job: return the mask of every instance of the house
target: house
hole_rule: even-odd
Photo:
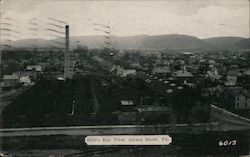
[[[129,75],[135,75],[136,74],[136,70],[134,69],[124,69],[123,67],[119,66],[114,66],[111,68],[111,72],[115,73],[114,74],[118,76],[125,77]]]
[[[235,108],[235,102],[236,96],[237,96],[241,93],[242,89],[243,88],[232,86],[234,87],[225,87],[223,93],[223,98],[222,96],[223,100],[224,100],[226,101],[226,105],[227,107],[232,109]]]
[[[164,74],[171,73],[169,66],[158,66],[156,67],[152,70],[153,75],[154,74]]]
[[[135,62],[130,64],[131,66],[131,67],[140,69],[141,67],[141,66],[139,62]]]
[[[42,66],[40,65],[28,65],[26,68],[27,71],[31,71],[42,72]]]
[[[17,71],[19,72],[14,72],[13,75],[17,75],[19,78],[19,82],[25,86],[28,86],[33,84],[32,80],[36,78],[36,74],[30,71],[23,72]]]
[[[214,60],[210,60],[207,62],[211,65],[214,65],[215,63],[215,61]]]
[[[224,82],[224,85],[227,86],[235,86],[236,84],[236,82],[228,81]]]
[[[62,76],[57,76],[57,80],[62,81],[64,81],[64,77]]]
[[[244,71],[243,74],[246,76],[250,76],[250,69],[248,69]]]
[[[206,86],[206,87],[202,89],[202,95],[207,97],[208,96],[216,95],[214,96],[219,97],[222,93],[222,87],[219,85],[214,84],[216,85]]]
[[[193,55],[195,54],[192,52],[182,52],[183,54],[188,56]]]
[[[120,76],[123,74],[123,70],[124,70],[121,66],[117,66],[113,65],[112,69],[111,67],[111,73],[112,71],[115,75]]]
[[[19,76],[17,75],[13,75],[14,74],[10,75],[4,75],[1,85],[2,88],[5,89],[9,89],[18,87],[18,86],[20,83]]]
[[[213,81],[221,79],[222,76],[219,74],[216,68],[212,68],[212,69],[207,71],[207,76]]]
[[[238,71],[240,70],[231,70],[227,72],[227,82],[226,80],[225,85],[236,85],[237,81],[237,77],[241,75],[243,75]]]
[[[121,105],[124,106],[133,106],[134,104],[132,100],[121,100]]]
[[[21,84],[22,82],[24,86],[32,85],[31,84],[32,82],[30,76],[28,75],[21,74],[19,80]]]
[[[192,74],[186,70],[186,66],[184,66],[182,70],[179,70],[174,73],[173,76],[177,78],[192,78],[193,76],[193,74]]]
[[[235,96],[235,109],[250,109],[250,92],[246,90],[243,90]]]
[[[221,64],[220,63],[217,67],[217,70],[219,74],[221,74],[226,75],[227,73],[227,67],[225,65]]]
[[[134,69],[124,69],[122,73],[122,77],[125,77],[129,75],[135,75],[136,74],[136,70]]]
[[[121,100],[120,103],[122,112],[123,111],[130,111],[134,110],[135,105],[133,101],[131,100]]]
[[[183,85],[187,86],[191,88],[195,88],[196,86],[196,82],[195,84],[196,80],[194,79],[190,79],[186,80],[186,78],[183,82]]]
[[[157,106],[147,105],[149,106],[144,106],[138,107],[136,108],[138,112],[156,112],[169,111],[169,107],[165,106]]]

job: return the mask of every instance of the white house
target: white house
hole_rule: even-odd
[[[19,80],[19,76],[14,74],[10,75],[4,75],[3,79],[1,83],[2,88],[10,88],[15,87],[20,83]]]
[[[42,66],[40,65],[28,65],[26,68],[26,70],[31,71],[33,70],[37,72],[42,72]]]
[[[124,69],[123,72],[122,76],[125,77],[128,75],[135,75],[136,74],[136,70],[134,69]]]
[[[121,105],[124,106],[133,106],[134,104],[132,100],[121,100]]]
[[[183,70],[179,70],[174,73],[174,76],[178,78],[192,78],[193,76],[193,74],[192,74],[186,70],[186,68],[184,65]]]
[[[20,79],[19,77],[20,83],[24,83],[22,84],[27,85],[31,84],[31,79],[29,75],[20,75]]]
[[[237,77],[241,75],[241,73],[237,70],[231,70],[227,72],[227,81],[231,82],[235,82],[236,84],[237,80]]]
[[[207,75],[210,79],[214,81],[214,80],[218,80],[222,77],[218,72],[216,68],[214,68],[212,69],[208,71],[207,70]]]
[[[235,109],[250,109],[250,95],[249,91],[245,90],[242,90],[239,94],[235,96]]]
[[[123,67],[119,66],[113,66],[111,69],[111,71],[116,72],[114,73],[118,76],[126,77],[128,75],[135,75],[136,74],[136,70],[134,69],[124,69]]]

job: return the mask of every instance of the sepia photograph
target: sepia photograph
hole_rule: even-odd
[[[212,157],[217,156],[250,157],[250,0],[92,0],[0,0],[0,157],[161,157],[196,156]]]

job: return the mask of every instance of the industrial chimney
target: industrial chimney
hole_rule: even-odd
[[[65,34],[65,54],[64,69],[64,80],[68,79],[66,78],[71,78],[70,71],[70,64],[69,57],[70,59],[69,48],[69,25],[66,25],[65,28],[66,29]]]

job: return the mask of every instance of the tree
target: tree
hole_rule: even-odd
[[[14,60],[10,60],[7,64],[6,68],[5,66],[4,69],[4,74],[8,74],[8,75],[13,73],[14,72],[18,71],[20,66],[19,66],[18,62]]]
[[[202,101],[202,98],[199,91],[197,90],[192,89],[188,88],[183,89],[185,90],[180,91],[182,92],[176,94],[173,99],[173,110],[177,117],[177,121],[181,122],[179,123],[186,122],[190,114],[191,109],[193,108],[198,101]]]
[[[204,123],[209,122],[210,118],[210,105],[208,104],[202,104],[202,102],[198,101],[200,102],[197,102],[195,106],[191,109],[190,114],[188,121],[188,122],[193,123]]]
[[[89,51],[87,47],[86,46],[78,45],[76,49],[73,50],[73,53],[78,54],[80,58],[87,58],[89,56],[88,53],[89,55]]]

